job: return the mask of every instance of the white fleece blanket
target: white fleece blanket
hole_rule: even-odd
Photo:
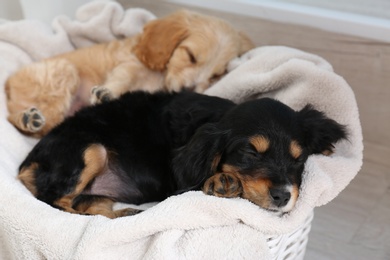
[[[271,257],[266,241],[267,236],[287,233],[299,226],[315,207],[326,204],[338,195],[356,175],[362,165],[362,135],[357,106],[352,90],[342,78],[333,72],[332,67],[320,57],[294,49],[283,47],[260,47],[231,62],[229,67],[230,73],[207,91],[207,94],[225,97],[237,102],[264,96],[275,97],[297,110],[310,103],[340,123],[348,126],[350,140],[337,143],[335,153],[330,157],[319,155],[310,157],[307,163],[300,195],[296,206],[290,214],[279,218],[243,199],[223,199],[205,195],[200,192],[190,192],[169,198],[158,204],[145,205],[149,209],[135,216],[112,220],[101,216],[83,216],[59,211],[35,199],[15,178],[19,165],[36,141],[23,136],[6,120],[7,111],[5,103],[4,82],[11,73],[24,64],[90,44],[133,35],[142,30],[142,24],[155,17],[150,12],[140,9],[123,10],[116,2],[92,2],[78,10],[75,20],[60,16],[53,21],[52,27],[36,21],[0,22],[0,259],[221,259],[267,259]]]

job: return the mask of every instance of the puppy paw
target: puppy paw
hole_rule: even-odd
[[[92,88],[91,94],[91,98],[90,100],[91,104],[98,104],[110,101],[111,99],[112,101],[112,95],[110,91],[106,88],[98,86]]]
[[[203,187],[203,191],[205,194],[212,195],[219,197],[223,197],[227,198],[238,197],[242,194],[243,190],[241,182],[235,175],[228,173],[218,173],[208,179],[205,183]]]
[[[45,123],[45,118],[37,108],[30,108],[23,113],[22,122],[25,129],[26,130],[33,133],[38,131],[41,130]]]

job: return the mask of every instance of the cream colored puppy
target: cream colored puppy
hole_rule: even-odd
[[[7,104],[9,112],[9,121],[17,127],[23,133],[37,137],[41,137],[66,118],[82,107],[116,98],[125,92],[139,90],[154,92],[159,90],[176,91],[186,88],[201,93],[226,72],[226,66],[230,60],[253,48],[253,44],[248,37],[234,29],[229,23],[217,18],[183,10],[172,14],[164,18],[154,20],[146,24],[142,33],[134,37],[96,45],[80,49],[25,66],[9,77],[6,83]]]

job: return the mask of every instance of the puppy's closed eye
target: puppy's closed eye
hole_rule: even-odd
[[[219,80],[222,76],[223,75],[213,74],[210,79],[209,81],[212,82]]]
[[[197,60],[195,56],[191,50],[187,47],[183,47],[187,53],[190,61],[192,64],[196,64],[197,62]]]
[[[246,155],[250,157],[258,158],[262,156],[262,153],[258,152],[255,147],[251,145],[250,147],[246,147],[241,149],[242,152]]]

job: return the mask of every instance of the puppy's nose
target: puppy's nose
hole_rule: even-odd
[[[274,189],[270,189],[270,194],[273,200],[274,205],[278,207],[282,207],[286,205],[289,201],[291,197],[291,193],[285,189],[280,188],[276,188]]]

